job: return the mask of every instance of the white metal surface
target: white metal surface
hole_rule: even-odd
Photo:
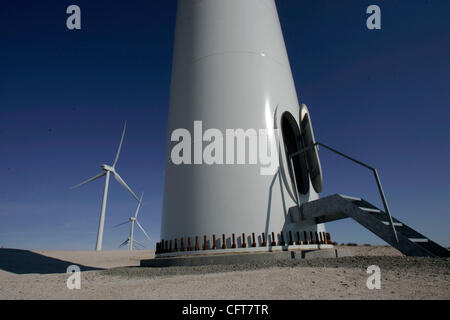
[[[105,181],[104,192],[102,202],[101,212],[98,231],[96,245],[96,251],[100,251],[102,248],[103,233],[104,229],[104,225],[106,210],[107,198],[109,185],[110,171],[106,171],[106,176]]]
[[[167,156],[161,234],[161,239],[173,239],[216,234],[219,239],[221,234],[226,234],[228,244],[232,233],[246,235],[286,231],[326,231],[321,224],[301,228],[287,219],[289,208],[296,207],[296,199],[284,152],[280,152],[280,168],[275,175],[260,175],[260,165],[223,165],[189,164],[176,165],[170,162],[171,150],[176,143],[169,140],[174,129],[185,128],[193,132],[193,121],[203,120],[203,129],[216,128],[223,132],[227,129],[281,129],[281,115],[287,111],[299,122],[299,104],[274,0],[184,0],[178,2],[170,100]],[[310,183],[309,193],[300,195],[300,203],[317,199],[318,195]],[[271,134],[271,139],[276,139],[280,149],[285,147],[282,140]]]

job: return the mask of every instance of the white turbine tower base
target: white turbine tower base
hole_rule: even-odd
[[[141,230],[150,241],[150,238],[141,225],[137,219],[138,214],[142,203],[143,193],[142,194],[140,200],[139,200],[137,208],[134,216],[130,217],[128,220],[121,223],[115,226],[115,227],[126,224],[126,223],[130,223],[130,236],[118,247],[121,247],[128,243],[128,250],[133,250],[133,243],[135,243],[143,247],[144,247],[144,245],[134,239],[134,223],[136,223]]]
[[[242,233],[248,236],[253,233],[267,236],[271,233],[326,232],[323,224],[304,224],[291,221],[289,209],[320,198],[312,183],[315,177],[299,157],[295,158],[295,170],[292,170],[287,155],[301,150],[301,136],[307,113],[305,108],[299,103],[276,6],[275,0],[178,0],[170,94],[163,207],[161,226],[161,239],[166,241],[225,234],[226,247],[231,247],[233,233],[238,235],[237,242],[242,244]],[[240,164],[235,153],[231,153],[231,163],[222,165],[215,160],[213,165],[206,163],[202,156],[207,153],[204,145],[192,143],[190,161],[177,164],[171,156],[179,142],[169,139],[176,130],[182,128],[196,135],[196,123],[201,120],[202,132],[211,129],[225,134],[225,141],[207,146],[218,146],[215,152],[227,153],[225,145],[230,141],[232,148],[240,148],[233,141],[237,136],[227,134],[228,130],[241,130],[248,132],[266,130],[270,144],[270,155],[279,150],[279,164],[273,163],[279,169],[268,176],[260,173],[265,166],[261,162],[252,164],[246,160],[252,150],[247,142],[243,142],[244,164]],[[264,141],[250,134],[245,133],[245,140]],[[251,153],[257,156],[261,145]]]
[[[79,184],[72,187],[72,190],[97,179],[105,175],[106,175],[101,211],[96,246],[96,251],[102,250],[102,245],[104,225],[105,219],[106,209],[106,205],[108,193],[109,183],[110,174],[112,173],[114,177],[123,187],[127,189],[134,198],[139,202],[140,202],[139,198],[136,195],[116,171],[115,168],[118,160],[122,145],[126,129],[126,120],[125,122],[121,139],[113,164],[110,166],[105,164],[101,165],[103,171],[97,175],[91,178],[86,180]]]

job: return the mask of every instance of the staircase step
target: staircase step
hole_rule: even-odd
[[[422,234],[413,229],[399,221],[394,220],[394,222],[402,223],[404,225],[400,228],[402,229],[398,229],[398,232],[400,232],[406,237],[410,239],[426,239],[426,237]]]
[[[450,253],[448,249],[443,247],[429,239],[425,236],[394,217],[389,218],[389,215],[372,204],[360,198],[340,195],[337,194],[302,204],[301,212],[304,219],[314,219],[315,223],[333,221],[349,217],[353,219],[391,245],[396,248],[401,252],[409,256],[449,257]],[[398,241],[394,236],[391,226],[391,220],[398,236]]]
[[[362,201],[362,199],[357,197],[353,197],[344,195],[339,195],[342,197],[349,200],[358,201]]]
[[[421,242],[428,242],[429,240],[425,238],[409,238],[409,240],[416,243]]]
[[[396,227],[402,227],[403,225],[402,223],[398,222],[394,222],[393,225]],[[388,221],[382,221],[383,224],[387,225],[391,225],[391,223]]]
[[[381,213],[381,210],[372,208],[359,207],[359,209],[363,210],[364,211],[376,213]]]

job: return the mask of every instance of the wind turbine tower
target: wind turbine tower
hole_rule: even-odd
[[[275,0],[179,0],[177,10],[170,96],[165,178],[161,230],[161,242],[157,243],[157,257],[172,257],[182,255],[213,254],[235,252],[286,250],[290,248],[303,250],[333,248],[330,234],[325,232],[324,223],[347,218],[351,218],[406,255],[417,256],[448,257],[450,251],[392,216],[376,169],[371,166],[321,142],[315,141],[310,114],[305,104],[299,102],[276,7]],[[320,198],[323,180],[318,146],[372,172],[383,206],[382,210],[362,198],[338,194]],[[274,173],[262,174],[263,162],[235,162],[236,154],[256,158],[256,148],[245,150],[262,130],[267,132],[271,151],[277,153]],[[239,144],[237,130],[241,132],[241,149]],[[230,142],[232,148],[224,148]],[[264,142],[257,145],[259,151]]]
[[[96,246],[96,251],[102,250],[102,246],[103,234],[105,218],[106,210],[106,206],[108,194],[109,182],[110,174],[113,174],[114,178],[140,203],[139,199],[136,195],[121,177],[117,172],[115,168],[119,158],[120,153],[126,130],[126,120],[125,122],[121,139],[119,145],[113,164],[111,165],[102,164],[101,167],[103,171],[95,176],[91,178],[86,180],[79,184],[72,187],[72,190],[97,179],[101,177],[105,176],[105,183],[103,196],[101,210]]]
[[[302,149],[300,145],[302,136],[310,122],[309,112],[305,105],[299,103],[276,7],[274,0],[184,0],[178,2],[170,96],[167,159],[166,165],[161,235],[163,246],[183,242],[184,247],[190,240],[193,246],[194,239],[212,239],[215,234],[218,244],[224,248],[239,247],[251,242],[259,246],[265,244],[269,235],[274,234],[272,242],[281,242],[280,237],[299,232],[302,239],[305,231],[309,241],[318,241],[316,234],[322,235],[326,232],[323,224],[300,225],[290,220],[290,212],[297,209],[301,204],[318,199],[322,181],[320,163],[316,153],[311,156],[309,172],[303,155],[294,159],[294,171],[287,156]],[[211,129],[225,133],[229,130],[267,130],[270,138],[280,151],[280,167],[269,175],[260,175],[260,164],[174,164],[171,158],[171,152],[176,144],[171,138],[172,133],[180,127],[195,133],[195,121],[202,121],[204,130]],[[207,246],[211,248],[214,240],[207,240]],[[258,241],[251,239],[253,232]],[[193,156],[198,154],[194,146]],[[277,129],[281,135],[275,136]],[[224,134],[224,140],[230,137]]]
[[[130,223],[130,234],[128,238],[118,247],[120,247],[125,246],[123,245],[128,244],[128,250],[133,250],[133,244],[136,243],[142,246],[143,246],[141,243],[134,239],[134,224],[136,223],[141,230],[148,239],[150,240],[150,238],[142,226],[137,219],[138,214],[141,206],[142,204],[143,192],[142,194],[136,210],[135,215],[129,218],[128,220],[121,223],[115,226],[116,227],[129,223]]]

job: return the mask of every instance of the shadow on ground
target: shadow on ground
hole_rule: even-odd
[[[12,249],[1,248],[0,251],[0,269],[9,272],[17,274],[27,274],[36,273],[43,274],[62,273],[66,273],[67,267],[74,264],[79,266],[81,271],[100,270],[103,269],[80,265],[72,262],[45,256],[28,250]]]

